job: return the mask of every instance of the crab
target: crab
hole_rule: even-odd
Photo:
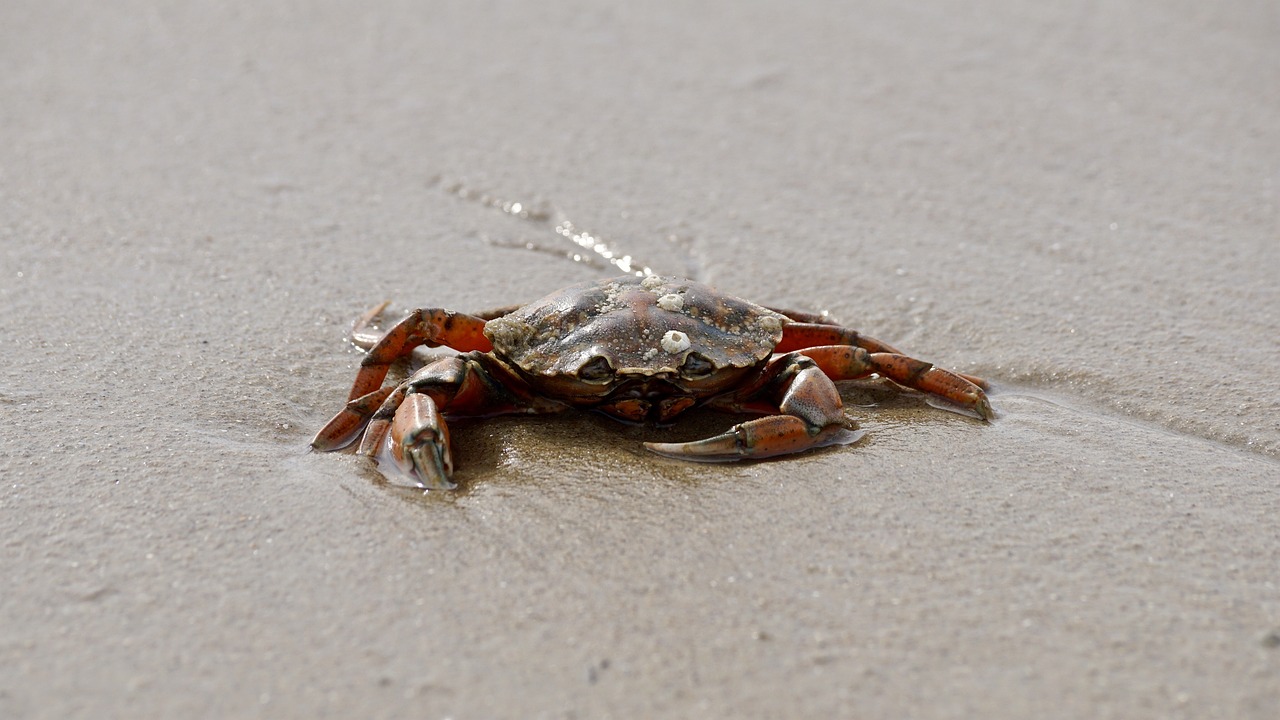
[[[311,447],[323,451],[342,449],[361,437],[358,452],[393,464],[420,488],[453,489],[448,420],[502,415],[555,413],[574,408],[596,410],[628,423],[667,423],[694,406],[758,415],[721,434],[692,442],[643,444],[648,450],[673,459],[712,462],[767,458],[857,440],[856,424],[846,417],[835,382],[877,375],[942,400],[986,422],[993,418],[985,381],[909,357],[887,344],[813,314],[764,307],[683,278],[627,276],[572,285],[532,303],[470,315],[439,308],[415,309],[382,335],[368,329],[388,304],[384,303],[357,319],[351,340],[367,350],[344,407],[316,434]],[[384,384],[389,368],[421,346],[453,348],[458,354],[435,358],[402,382]]]

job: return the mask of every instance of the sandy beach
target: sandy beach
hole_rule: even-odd
[[[1273,718],[1280,696],[1280,9],[1264,2],[952,3],[393,3],[307,6],[20,2],[0,8],[0,669],[0,718],[343,717],[509,718],[810,717]],[[592,414],[461,422],[454,429],[458,492],[424,494],[388,485],[365,457],[308,451],[310,437],[343,403],[362,355],[346,339],[351,320],[379,301],[469,311],[527,301],[618,269],[564,237],[566,226],[658,273],[687,276],[760,303],[822,313],[942,366],[991,379],[998,419],[985,425],[878,380],[849,383],[844,405],[868,435],[858,443],[768,462],[694,466],[645,453],[642,440],[693,439],[734,422],[703,412],[672,428],[629,427]]]

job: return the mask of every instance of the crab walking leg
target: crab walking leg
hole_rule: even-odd
[[[389,397],[397,390],[397,386],[387,386],[352,400],[321,429],[312,440],[311,445],[314,449],[322,451],[331,451],[340,449],[350,444]]]
[[[384,336],[385,332],[368,329],[381,315],[390,304],[389,300],[383,302],[367,311],[354,321],[350,333],[351,342],[358,347],[365,350],[369,350]],[[486,310],[469,314],[473,317],[487,321],[513,312],[521,307],[520,305],[511,305]]]
[[[830,323],[792,322],[785,325],[783,329],[783,335],[774,353],[786,353],[819,346],[842,345],[862,347],[871,352],[898,352],[895,348],[883,342],[862,334],[854,330]]]
[[[393,390],[373,415],[365,418],[366,426],[356,453],[363,456],[375,456],[389,431],[398,409],[404,401],[408,391],[407,382],[397,386],[389,386]]]
[[[407,317],[385,334],[368,329],[390,303],[383,302],[362,314],[351,326],[351,339],[354,344],[367,350],[378,348],[379,361],[370,362],[366,356],[346,406],[319,431],[312,441],[312,448],[323,451],[336,450],[351,444],[378,409],[396,390],[395,386],[379,387],[393,360],[409,355],[418,344],[444,344],[461,350],[487,341],[482,334],[484,323],[477,318],[441,310],[419,310]],[[424,325],[424,317],[428,326],[439,325],[449,339],[436,343],[428,343],[418,340],[413,328]],[[391,406],[392,413],[404,396],[401,391]],[[372,387],[370,391],[357,395],[360,389]],[[503,308],[485,314],[500,313],[510,308]],[[388,343],[381,342],[394,334]],[[384,422],[390,424],[389,416]]]
[[[710,462],[717,462],[769,457],[793,453],[832,444],[853,442],[861,436],[853,423],[844,416],[841,399],[835,385],[811,359],[799,354],[794,354],[774,360],[774,369],[777,373],[761,392],[774,396],[780,414],[759,418],[736,425],[725,433],[698,441],[682,443],[645,443],[646,448],[658,454],[677,459]],[[742,408],[751,408],[753,403],[743,403]]]
[[[896,353],[871,353],[860,347],[838,346],[808,348],[803,354],[814,360],[828,377],[836,381],[854,379],[878,374],[904,386],[924,392],[974,412],[982,419],[990,421],[995,415],[982,387],[967,376],[936,367],[930,363]]]
[[[851,329],[832,324],[821,323],[797,322],[784,325],[783,337],[775,349],[777,353],[804,351],[808,354],[808,349],[826,346],[848,346],[862,348],[873,354],[887,353],[902,356],[901,352],[888,344],[861,334]],[[989,384],[981,378],[959,373],[951,373],[984,390],[989,389]]]
[[[462,352],[474,351],[489,352],[493,347],[483,333],[485,321],[473,316],[437,308],[416,309],[394,326],[373,345],[363,360],[349,396],[349,401],[364,396],[380,387],[391,365],[395,362],[410,355],[415,348],[422,345],[430,347],[446,346]],[[371,311],[361,318],[367,324],[376,314]]]

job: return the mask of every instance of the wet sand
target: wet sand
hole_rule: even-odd
[[[388,5],[376,15],[351,2],[297,14],[243,2],[225,11],[7,3],[0,18],[0,412],[0,574],[0,717],[1271,717],[1280,703],[1280,366],[1274,361],[1280,332],[1280,53],[1277,10],[1244,0],[1208,6],[1131,1],[1086,8],[1029,7],[1002,0],[953,9],[947,3],[777,6]],[[869,433],[860,443],[775,462],[711,466],[674,463],[643,452],[641,440],[697,437],[732,421],[704,415],[669,431],[627,427],[590,415],[458,424],[459,493],[422,495],[388,486],[363,458],[307,452],[309,437],[342,404],[360,354],[343,340],[350,319],[381,299],[470,310],[528,300],[611,269],[577,261],[556,227],[566,220],[661,273],[685,274],[762,303],[823,312],[940,365],[991,378],[999,419],[989,426],[873,381],[846,388],[846,407]],[[511,201],[535,210],[529,219],[502,210]]]

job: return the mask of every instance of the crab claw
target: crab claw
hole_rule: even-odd
[[[812,428],[801,418],[789,415],[775,415],[742,423],[719,435],[696,441],[681,443],[644,443],[645,447],[656,454],[675,459],[699,462],[728,462],[746,459],[757,459],[799,452],[814,448],[837,444],[850,444],[863,437],[864,431],[836,423],[819,428]]]
[[[377,454],[379,464],[390,463],[410,478],[416,486],[430,490],[453,489],[457,487],[450,479],[453,469],[447,426],[430,398],[420,394],[410,394],[399,408]]]
[[[426,489],[443,489],[450,490],[457,487],[450,479],[453,465],[448,445],[440,440],[434,432],[426,432],[405,441],[404,452],[409,461],[411,475],[417,479]]]
[[[435,432],[427,430],[405,439],[399,447],[389,433],[375,457],[379,465],[384,467],[388,464],[396,469],[391,472],[382,472],[394,484],[405,485],[404,476],[408,477],[412,486],[430,490],[453,490],[457,485],[450,480],[453,464],[447,443],[442,441]]]

